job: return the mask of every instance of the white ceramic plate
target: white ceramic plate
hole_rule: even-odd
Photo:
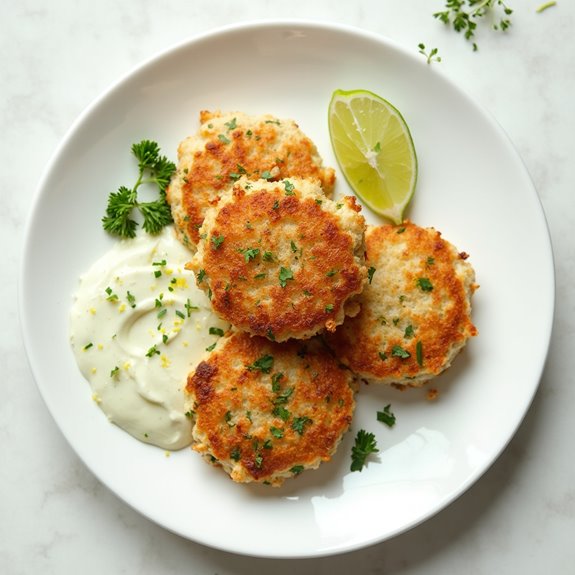
[[[516,152],[497,124],[468,97],[420,58],[377,36],[340,26],[285,22],[234,27],[195,39],[167,52],[140,67],[98,99],[75,124],[56,153],[42,181],[28,226],[21,282],[20,304],[25,340],[33,372],[46,403],[69,442],[95,475],[122,499],[155,522],[190,539],[225,550],[260,556],[299,557],[333,554],[381,541],[412,527],[445,507],[478,479],[508,443],[529,407],[542,371],[550,337],[554,300],[553,260],[545,220],[534,188]],[[469,252],[481,286],[474,298],[474,320],[480,332],[435,385],[441,393],[437,402],[426,401],[424,391],[400,392],[391,389],[361,388],[355,421],[333,461],[286,483],[282,488],[238,485],[187,449],[166,458],[162,450],[140,443],[109,423],[92,401],[90,389],[78,371],[68,341],[68,312],[78,276],[113,243],[99,225],[109,192],[134,179],[134,165],[130,157],[130,144],[144,138],[154,139],[175,160],[177,143],[196,129],[200,109],[238,110],[294,118],[316,143],[327,164],[335,165],[327,130],[327,107],[333,89],[371,89],[399,107],[410,126],[419,157],[419,181],[408,217],[422,226],[434,226],[461,250]],[[357,429],[375,432],[381,450],[361,473],[349,471],[350,449]],[[392,430],[377,422],[374,414],[389,402],[398,419]],[[338,177],[337,194],[350,193],[342,176]],[[366,211],[369,222],[379,220]]]

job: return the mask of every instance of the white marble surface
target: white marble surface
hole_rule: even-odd
[[[0,405],[0,573],[10,575],[33,573],[213,574],[320,574],[369,573],[568,574],[575,568],[575,466],[573,456],[575,389],[573,385],[575,316],[574,174],[575,148],[572,136],[575,125],[575,51],[571,38],[575,23],[575,2],[559,0],[556,6],[538,15],[535,10],[542,0],[511,0],[513,26],[505,35],[483,28],[478,32],[479,51],[475,54],[464,40],[431,17],[445,3],[439,0],[356,0],[348,3],[325,0],[216,0],[112,1],[60,0],[56,2],[1,0],[3,29],[0,39],[0,243],[3,247],[0,288],[4,308],[0,342],[0,367],[3,395]],[[27,363],[17,316],[17,279],[24,228],[41,172],[73,120],[104,89],[154,53],[197,34],[229,23],[268,18],[301,18],[348,23],[389,37],[417,53],[417,43],[439,48],[443,61],[437,65],[490,111],[511,137],[533,178],[547,217],[556,257],[557,297],[556,319],[548,360],[537,396],[516,436],[485,476],[455,503],[417,528],[394,539],[366,549],[331,558],[282,561],[236,556],[206,548],[168,533],[122,503],[92,476],[68,445],[40,399]],[[525,282],[538,270],[526,270]]]

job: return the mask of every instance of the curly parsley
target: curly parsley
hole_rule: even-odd
[[[361,429],[357,433],[351,455],[352,461],[350,469],[352,471],[361,471],[366,463],[367,457],[372,453],[378,452],[377,443],[374,434]]]
[[[131,238],[135,237],[138,224],[132,217],[134,210],[139,210],[144,219],[143,228],[146,232],[154,235],[159,233],[163,227],[173,222],[170,208],[166,200],[166,190],[176,166],[164,156],[160,156],[160,149],[157,143],[149,140],[143,140],[140,142],[132,145],[132,152],[138,161],[139,174],[135,185],[131,188],[121,186],[117,192],[112,192],[109,196],[105,215],[102,219],[104,229],[111,234],[126,238]],[[159,195],[156,200],[148,202],[138,202],[138,188],[144,183],[155,183],[159,190]]]

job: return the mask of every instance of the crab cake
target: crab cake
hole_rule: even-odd
[[[208,211],[202,228],[198,250],[188,267],[196,272],[197,285],[207,292],[216,314],[241,330],[277,341],[284,341],[290,338],[306,339],[325,329],[332,332],[346,317],[359,311],[355,296],[361,292],[367,280],[367,269],[364,262],[364,241],[365,222],[354,197],[346,197],[337,203],[323,196],[319,184],[308,180],[285,179],[281,182],[251,181],[242,178],[217,206]]]
[[[280,344],[237,331],[219,340],[215,349],[195,369],[188,377],[186,393],[192,421],[192,447],[210,462],[220,466],[238,483],[256,482],[280,485],[286,478],[298,475],[306,469],[313,469],[331,458],[344,434],[349,428],[355,407],[353,375],[339,363],[317,339],[304,342],[293,341]]]
[[[201,125],[197,134],[182,141],[178,149],[178,168],[167,190],[167,199],[170,204],[179,239],[192,250],[199,240],[199,229],[203,221],[206,210],[217,203],[221,194],[231,187],[240,176],[244,175],[251,179],[267,178],[273,180],[280,180],[289,177],[309,178],[317,180],[326,194],[331,195],[335,180],[335,173],[332,168],[324,167],[315,145],[292,120],[276,118],[270,115],[251,116],[238,112],[226,113],[202,111],[200,115]]]
[[[471,321],[471,296],[476,288],[474,270],[466,260],[467,256],[441,237],[441,233],[431,228],[425,229],[408,222],[396,226],[369,227],[366,233],[367,264],[369,267],[369,282],[360,298],[361,312],[355,317],[348,320],[326,339],[339,360],[368,382],[406,385],[418,387],[447,368],[469,338],[478,332]]]

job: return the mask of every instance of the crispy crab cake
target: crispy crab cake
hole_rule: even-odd
[[[199,230],[207,209],[217,203],[221,194],[231,187],[236,180],[243,175],[251,179],[261,179],[279,180],[289,177],[309,178],[317,180],[327,196],[331,195],[335,180],[335,170],[325,167],[315,145],[301,130],[293,120],[277,118],[271,115],[251,116],[240,112],[226,113],[202,111],[199,116],[201,125],[197,134],[183,140],[178,147],[178,167],[167,190],[167,197],[180,240],[192,250],[199,240]]]
[[[471,320],[471,297],[476,288],[474,271],[465,254],[443,239],[440,233],[432,228],[424,229],[408,221],[398,226],[368,227],[366,234],[366,263],[369,267],[369,282],[360,298],[361,311],[356,317],[349,319],[332,334],[328,334],[327,342],[339,359],[359,376],[369,382],[418,387],[447,368],[469,338],[476,335],[477,331]]]
[[[236,483],[260,482],[278,486],[287,478],[298,475],[306,469],[314,469],[332,457],[345,432],[349,429],[355,407],[353,375],[339,363],[317,339],[301,342],[293,341],[280,344],[241,332],[234,332],[218,341],[217,347],[189,375],[186,388],[187,403],[192,422],[193,449],[203,455],[206,460],[223,468]]]
[[[325,329],[332,331],[343,322],[346,315],[355,315],[359,310],[356,299],[367,281],[364,244],[365,221],[354,197],[345,197],[337,203],[324,197],[318,183],[306,180],[286,179],[280,182],[252,181],[241,179],[227,195],[223,196],[218,206],[207,211],[198,249],[188,267],[196,272],[197,285],[206,291],[216,314],[241,330],[279,342],[291,338],[306,339]]]

